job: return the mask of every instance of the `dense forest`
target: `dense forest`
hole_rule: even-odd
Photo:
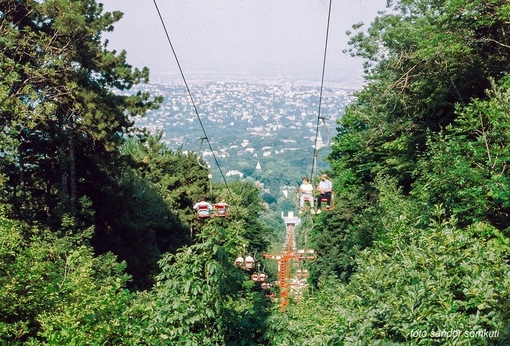
[[[2,0],[0,6],[0,343],[15,345],[510,345],[510,51],[510,5],[507,0],[388,0],[388,9],[367,26],[356,23],[349,34],[351,48],[345,53],[365,59],[365,84],[340,120],[328,159],[335,192],[335,210],[315,215],[308,240],[319,255],[310,267],[310,291],[302,303],[290,304],[283,313],[233,260],[240,254],[253,253],[275,281],[276,270],[260,256],[281,246],[281,220],[270,212],[279,201],[267,201],[252,180],[214,183],[212,199],[226,198],[231,205],[229,217],[198,221],[191,207],[203,195],[209,193],[208,173],[198,155],[170,149],[161,140],[161,134],[151,134],[135,127],[130,119],[158,108],[163,99],[143,92],[126,93],[149,79],[149,69],[132,67],[126,61],[126,52],[111,51],[103,37],[123,15],[119,12],[107,12],[94,0]]]

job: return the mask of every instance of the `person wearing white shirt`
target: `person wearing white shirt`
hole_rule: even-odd
[[[327,174],[322,174],[321,178],[321,182],[320,182],[318,187],[319,195],[317,196],[318,202],[318,210],[322,209],[321,208],[321,202],[324,198],[327,200],[326,209],[329,209],[331,204],[332,184],[332,183],[328,178]]]
[[[302,183],[299,190],[301,192],[300,201],[300,209],[303,209],[305,200],[309,200],[310,206],[312,209],[314,206],[314,200],[312,196],[313,191],[313,187],[309,182],[308,178],[304,177],[306,178],[303,178]]]

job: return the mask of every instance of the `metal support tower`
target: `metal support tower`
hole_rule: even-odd
[[[293,261],[314,260],[317,258],[315,251],[310,249],[297,249],[296,245],[294,227],[300,223],[300,218],[293,215],[293,212],[289,212],[288,216],[284,217],[282,211],[282,217],[286,225],[286,237],[281,252],[278,254],[263,254],[264,258],[273,259],[278,261],[278,285],[280,288],[280,311],[284,312],[289,303],[289,293],[292,285],[291,281],[292,267]]]

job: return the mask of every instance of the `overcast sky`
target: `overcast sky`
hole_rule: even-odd
[[[320,82],[325,41],[329,0],[156,0],[185,75],[190,78],[214,72],[216,77],[223,78],[246,75],[263,78],[271,75],[292,78],[317,78]],[[124,13],[123,19],[115,25],[115,32],[104,36],[110,41],[109,49],[127,50],[128,63],[137,67],[149,66],[153,81],[163,82],[168,78],[179,78],[179,72],[159,18],[153,0],[98,0],[104,4],[107,11],[119,10]],[[337,76],[362,73],[361,61],[344,54],[342,50],[348,48],[346,32],[356,23],[363,22],[367,25],[374,19],[378,12],[385,9],[386,0],[333,0],[328,48],[326,78],[335,80]]]

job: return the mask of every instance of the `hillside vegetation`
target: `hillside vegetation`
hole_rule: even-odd
[[[211,196],[207,170],[197,154],[171,149],[161,141],[162,134],[147,134],[129,120],[159,107],[163,99],[144,92],[126,93],[135,85],[148,82],[149,71],[127,65],[125,52],[110,51],[100,36],[122,17],[120,12],[106,13],[95,0],[0,1],[0,334],[0,343],[14,345],[510,345],[510,86],[510,5],[507,0],[388,0],[388,13],[381,13],[369,27],[357,23],[350,34],[350,54],[365,59],[366,84],[343,114],[328,158],[335,191],[335,209],[315,216],[308,241],[320,256],[310,267],[312,288],[302,303],[289,305],[284,314],[233,260],[251,251],[276,281],[276,268],[261,259],[261,254],[281,247],[281,221],[273,211],[289,201],[267,201],[252,179],[213,185]],[[215,201],[224,196],[231,205],[229,217],[198,221],[191,207],[203,194]]]

